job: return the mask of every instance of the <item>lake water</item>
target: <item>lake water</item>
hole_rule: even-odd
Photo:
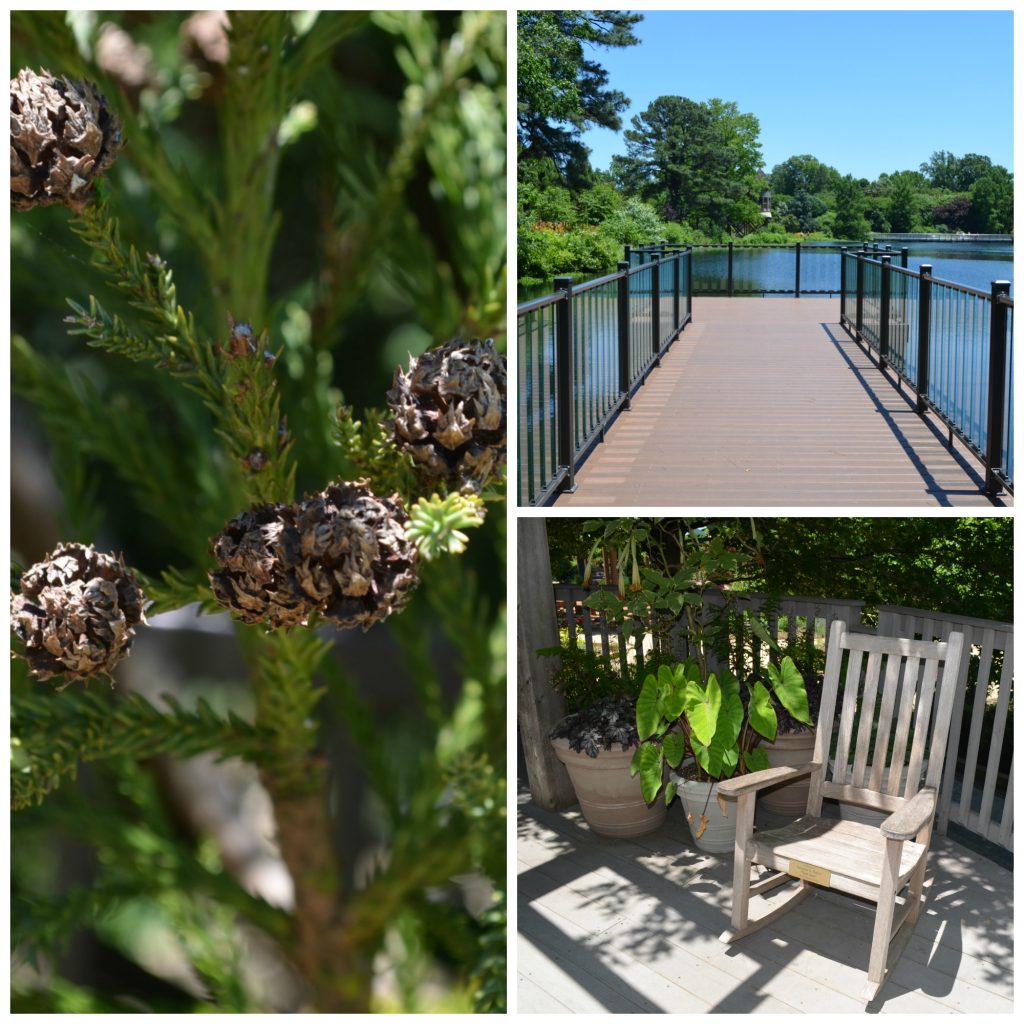
[[[1013,243],[973,242],[920,242],[908,244],[908,269],[919,270],[921,263],[931,263],[934,277],[979,289],[989,292],[993,280],[1013,280]],[[747,250],[735,248],[733,263],[734,292],[746,294],[792,290],[795,282],[795,258],[793,249],[769,249]],[[801,291],[831,291],[839,293],[839,258],[836,249],[816,250],[809,242],[801,251]],[[727,286],[727,252],[723,249],[695,249],[694,290],[696,294],[707,293],[725,294]],[[518,300],[522,302],[554,292],[553,281],[519,288]],[[893,262],[898,263],[900,245],[893,243]],[[580,283],[604,274],[578,277]]]

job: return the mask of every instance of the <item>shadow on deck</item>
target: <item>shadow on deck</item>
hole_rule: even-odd
[[[874,908],[831,893],[818,893],[763,930],[727,948],[717,938],[729,922],[732,856],[703,854],[695,848],[677,800],[660,830],[635,840],[603,838],[590,830],[576,807],[562,813],[542,811],[521,792],[518,828],[518,1012],[525,1013],[657,1012],[806,1013],[870,1012],[897,1013],[1011,1013],[1013,1008],[1013,874],[945,837],[934,837],[929,863],[930,895],[914,933],[879,998],[867,1006],[858,998],[866,975]]]
[[[837,323],[838,299],[804,298],[699,298],[694,301],[694,321],[679,337],[632,400],[632,408],[619,415],[576,475],[577,491],[559,496],[556,506],[760,505],[765,506],[987,506],[982,465],[957,440],[950,444],[946,428],[937,419],[916,413],[913,395],[898,390],[894,382]],[[1013,504],[1011,495],[1003,495],[996,504]]]

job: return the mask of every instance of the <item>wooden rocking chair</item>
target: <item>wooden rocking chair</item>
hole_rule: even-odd
[[[831,627],[813,760],[803,766],[772,768],[718,783],[719,794],[738,801],[731,928],[720,937],[727,944],[755,931],[798,904],[818,885],[875,901],[877,905],[864,1000],[874,1000],[913,931],[924,901],[923,884],[957,678],[963,651],[963,635],[953,631],[946,642],[917,641],[849,632],[845,623],[837,620]],[[761,789],[810,775],[810,785],[806,814],[791,825],[754,833],[755,798]],[[890,813],[880,826],[820,817],[825,797]],[[795,879],[799,886],[785,902],[753,921],[748,917],[749,899]],[[834,753],[830,764],[841,664],[849,651]],[[774,873],[752,884],[752,863],[774,869]],[[910,756],[905,775],[902,770],[911,736]],[[920,781],[927,753],[927,774],[923,787]],[[944,662],[940,684],[936,690],[940,662]]]

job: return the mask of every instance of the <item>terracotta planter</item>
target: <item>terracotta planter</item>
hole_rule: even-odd
[[[596,758],[572,750],[566,738],[551,739],[556,755],[569,772],[584,817],[592,829],[599,834],[616,837],[640,836],[655,830],[665,821],[666,809],[663,794],[659,793],[652,805],[648,806],[643,798],[639,776],[631,777],[629,767],[636,748],[601,750]]]
[[[717,782],[711,783],[687,780],[673,771],[669,776],[677,785],[677,792],[683,805],[696,846],[702,851],[712,853],[733,853],[735,845],[736,823],[736,801],[723,801],[728,814],[723,814],[717,798]],[[700,839],[696,836],[701,814],[705,814],[709,821]]]
[[[804,778],[796,781],[765,790],[758,794],[758,806],[771,814],[796,818],[805,813],[810,784],[810,778]],[[799,766],[812,760],[816,733],[809,731],[778,736],[773,744],[761,743],[760,748],[766,752],[770,767]]]

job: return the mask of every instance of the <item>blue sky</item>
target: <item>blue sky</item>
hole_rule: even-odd
[[[720,11],[648,11],[636,31],[641,44],[624,50],[592,49],[590,54],[609,71],[609,85],[624,92],[632,102],[623,117],[623,127],[659,95],[678,95],[701,101],[715,97],[737,103],[740,111],[758,116],[766,171],[794,154],[809,154],[847,174],[873,179],[883,172],[918,168],[935,150],[982,154],[1012,170],[1013,13],[1006,11]],[[583,135],[595,168],[607,168],[612,154],[626,152],[622,134],[594,128]]]

